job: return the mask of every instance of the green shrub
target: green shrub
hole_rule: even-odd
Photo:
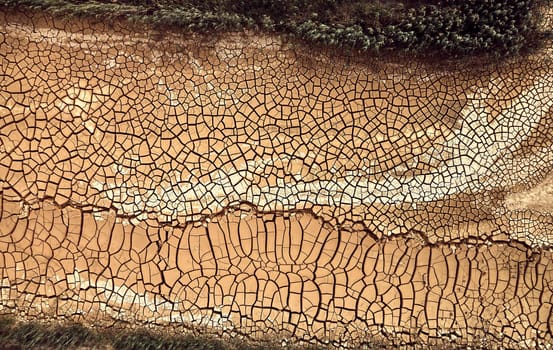
[[[166,27],[175,27],[183,30],[204,32],[255,29],[267,30],[289,35],[310,43],[364,51],[395,50],[418,54],[438,54],[458,56],[470,54],[493,54],[498,55],[515,54],[528,47],[537,45],[548,36],[539,30],[540,10],[545,4],[550,4],[552,0],[402,0],[390,1],[378,0],[96,0],[5,0],[0,7],[26,7],[37,10],[45,10],[61,15],[89,15],[108,18],[121,17],[132,21]]]

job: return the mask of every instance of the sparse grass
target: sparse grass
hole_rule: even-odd
[[[15,317],[11,315],[0,314],[0,350],[32,350],[37,349],[48,350],[60,349],[142,350],[242,350],[329,350],[337,347],[288,342],[287,344],[281,344],[282,339],[277,337],[254,341],[238,337],[222,337],[215,335],[196,335],[189,332],[180,335],[174,331],[168,331],[161,327],[152,329],[141,327],[131,329],[118,326],[110,328],[88,328],[78,323],[47,321],[17,321]],[[358,347],[352,349],[373,350],[378,350],[402,348],[425,348],[434,350],[486,349],[490,348],[474,338],[472,344],[459,344],[445,340],[434,340],[430,345],[417,340],[412,343],[395,343],[393,339],[375,339],[363,343]]]
[[[417,55],[441,55],[453,57],[479,54],[499,56],[516,54],[539,46],[551,33],[551,28],[545,31],[539,26],[542,19],[542,9],[551,4],[552,0],[354,0],[27,0],[0,0],[0,8],[44,11],[59,16],[90,16],[105,20],[125,20],[138,24],[151,25],[158,29],[166,28],[207,33],[248,29],[269,31],[323,47],[334,47],[373,53],[393,51]]]
[[[17,322],[12,315],[0,315],[0,350],[55,349],[106,349],[129,350],[187,349],[202,350],[271,350],[282,349],[282,345],[272,341],[258,342],[254,343],[250,341],[237,338],[229,339],[219,338],[215,336],[186,334],[181,335],[167,334],[144,328],[131,329],[117,328],[89,328],[77,323],[71,323],[61,324],[53,322]],[[295,346],[290,349],[298,348],[305,349],[324,349],[316,346]]]
[[[46,348],[64,349],[75,348],[81,346],[90,346],[101,343],[100,338],[98,334],[79,324],[57,325],[47,325],[33,322],[29,323],[17,323],[13,317],[9,316],[0,316],[0,349],[23,349]]]

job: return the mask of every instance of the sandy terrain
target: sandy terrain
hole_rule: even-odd
[[[391,344],[483,343],[490,346],[531,347],[553,344],[553,205],[551,170],[553,163],[553,68],[550,50],[499,64],[475,65],[473,61],[438,67],[412,62],[349,60],[329,54],[310,52],[272,37],[233,34],[218,38],[146,32],[84,21],[56,21],[37,15],[0,14],[0,307],[35,317],[77,318],[89,323],[108,324],[114,320],[205,326],[231,334],[247,334],[255,338],[274,333],[284,338],[349,346],[371,339],[384,339]]]

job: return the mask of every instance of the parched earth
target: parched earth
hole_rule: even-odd
[[[438,64],[378,58],[361,59],[301,47],[278,38],[253,33],[229,34],[213,37],[134,29],[127,25],[71,20],[54,20],[41,14],[1,13],[0,20],[0,309],[31,318],[73,319],[104,326],[119,322],[197,326],[232,336],[245,335],[255,340],[268,336],[348,347],[375,340],[398,345],[479,345],[492,348],[549,348],[553,346],[553,67],[550,47],[522,58],[484,64],[475,59]]]

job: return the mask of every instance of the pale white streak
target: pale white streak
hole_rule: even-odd
[[[307,203],[332,206],[349,205],[357,206],[369,203],[410,203],[435,201],[457,193],[473,193],[503,185],[495,174],[505,174],[510,185],[528,177],[527,171],[517,172],[510,168],[515,163],[507,161],[520,144],[530,136],[540,120],[553,104],[553,93],[541,79],[530,88],[519,95],[510,108],[505,110],[493,120],[488,121],[488,111],[479,105],[480,97],[478,92],[471,98],[462,112],[462,122],[458,130],[444,144],[433,146],[447,150],[451,157],[442,161],[442,165],[431,173],[408,177],[398,177],[389,172],[378,178],[362,172],[350,172],[346,175],[335,179],[306,182],[300,180],[294,183],[287,183],[282,179],[277,179],[275,186],[260,187],[252,181],[255,174],[260,174],[260,169],[274,161],[248,162],[239,169],[219,169],[212,172],[209,183],[198,182],[191,178],[181,179],[179,174],[169,174],[178,182],[161,184],[153,188],[144,189],[135,184],[123,182],[104,185],[95,182],[94,188],[104,188],[106,196],[112,201],[117,209],[125,213],[139,216],[146,212],[159,215],[163,221],[175,220],[179,217],[197,216],[200,212],[217,212],[239,200],[250,202],[265,210],[281,210],[305,207]],[[529,167],[537,168],[538,164],[531,159],[522,160],[521,169]],[[436,149],[431,148],[423,157],[436,153]],[[120,173],[126,174],[130,169],[117,168]]]
[[[233,328],[230,315],[214,313],[209,310],[196,310],[192,309],[184,310],[180,310],[178,299],[169,300],[163,299],[158,295],[149,292],[139,293],[124,285],[117,285],[110,279],[101,279],[96,282],[87,279],[76,270],[73,274],[65,276],[70,287],[74,290],[86,289],[93,288],[98,292],[95,294],[99,296],[97,300],[100,310],[107,312],[117,319],[126,320],[137,317],[135,314],[124,311],[134,307],[139,307],[143,308],[153,315],[156,315],[156,319],[161,322],[173,322],[178,321],[201,326],[206,326],[220,328],[227,330]],[[221,311],[217,307],[213,311]]]
[[[269,188],[260,189],[263,194],[278,205],[289,206],[302,201],[297,199],[298,194],[309,193],[305,201],[321,205],[359,205],[367,202],[374,203],[426,202],[439,200],[446,196],[462,193],[474,193],[501,185],[496,174],[514,175],[513,169],[508,168],[502,158],[511,156],[520,144],[532,134],[541,119],[553,105],[553,90],[544,83],[545,79],[536,82],[532,87],[519,95],[510,108],[505,110],[493,120],[488,122],[489,112],[478,104],[481,98],[477,95],[472,98],[462,112],[463,122],[460,130],[442,146],[452,154],[452,158],[447,160],[435,171],[427,174],[410,177],[397,177],[388,172],[383,179],[378,180],[356,175],[349,175],[337,180],[318,181],[309,183],[287,184],[277,189]],[[528,178],[527,172],[518,173],[518,178],[510,180],[514,183]],[[520,164],[521,168],[539,165],[529,160],[527,164]],[[327,191],[327,195],[320,195],[321,191]],[[428,153],[435,151],[431,149]]]

